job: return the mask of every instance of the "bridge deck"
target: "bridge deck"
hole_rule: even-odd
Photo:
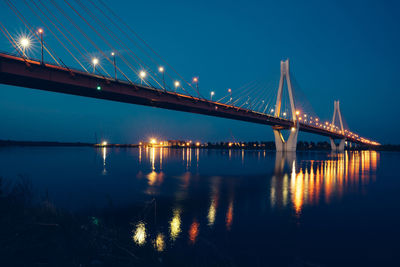
[[[219,117],[267,125],[274,127],[285,129],[289,129],[294,125],[293,121],[257,112],[250,110],[177,93],[141,85],[133,84],[127,82],[101,76],[48,64],[41,65],[39,61],[30,60],[26,60],[22,58],[0,53],[0,83],[10,85],[62,93],[102,99],[142,105]],[[338,139],[346,138],[349,142],[364,143],[356,138],[346,137],[338,132],[334,132],[304,123],[299,124],[300,131],[308,132]],[[99,85],[102,90],[96,90]]]

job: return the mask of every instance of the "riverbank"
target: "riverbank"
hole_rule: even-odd
[[[173,146],[161,146],[153,145],[159,147],[182,148],[196,148],[219,149],[235,149],[258,150],[275,150],[275,143],[272,141],[256,141],[254,142],[216,142],[214,143],[210,142],[204,143],[188,143],[184,146],[179,145]],[[0,140],[0,147],[11,146],[21,146],[44,147],[110,147],[131,148],[140,146],[144,147],[147,145],[133,144],[100,144],[80,142],[67,142],[45,141],[27,141],[5,140]],[[326,142],[316,142],[299,141],[297,145],[297,151],[303,151],[312,150],[316,151],[331,150],[330,143]],[[378,146],[372,148],[368,146],[364,146],[360,145],[346,148],[346,150],[365,150],[388,151],[400,151],[400,145],[386,144]],[[147,146],[151,146],[151,144]]]

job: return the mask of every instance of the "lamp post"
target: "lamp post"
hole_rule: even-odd
[[[100,61],[96,58],[94,58],[92,59],[93,69],[93,74],[95,74],[96,68],[96,66],[99,62]]]
[[[19,41],[19,43],[22,48],[23,57],[26,57],[26,53],[25,53],[27,46],[28,48],[30,44],[30,40],[26,37],[22,37]]]
[[[174,83],[175,89],[175,93],[180,85],[180,82],[179,81],[175,81]]]
[[[197,84],[196,85],[196,90],[198,94],[198,98],[199,96],[200,98],[199,89],[198,83],[199,81],[198,77],[194,77],[193,79],[193,83]]]
[[[117,76],[116,61],[115,52],[112,52],[111,54],[113,57],[113,61],[115,76],[115,80],[117,80]]]
[[[158,70],[160,70],[158,71],[162,74],[163,88],[166,92],[165,82],[165,78],[164,75],[165,71],[164,67],[160,66]]]
[[[145,71],[141,70],[143,71],[140,71],[139,75],[141,80],[141,84],[143,84],[143,82],[146,76],[147,75]]]
[[[41,64],[44,65],[44,50],[43,35],[43,30],[44,29],[40,28],[38,30],[39,35],[40,33],[41,49]]]
[[[212,99],[215,93],[214,91],[211,91],[210,95],[211,97],[211,102],[212,100]]]

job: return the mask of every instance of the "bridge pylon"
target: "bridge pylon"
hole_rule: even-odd
[[[296,151],[297,144],[297,140],[299,129],[299,125],[297,120],[296,113],[295,105],[292,88],[292,84],[290,79],[289,64],[288,58],[286,61],[281,61],[281,72],[278,90],[277,99],[275,107],[275,117],[279,117],[281,109],[282,101],[283,86],[286,79],[287,85],[291,111],[292,119],[294,124],[290,131],[289,139],[285,140],[280,130],[284,130],[280,127],[273,127],[276,149],[278,151]]]
[[[344,133],[344,129],[343,125],[342,116],[340,110],[339,100],[335,101],[334,102],[334,109],[332,121],[332,125],[335,125],[336,113],[339,120],[341,132]],[[345,139],[340,139],[340,143],[336,144],[334,139],[332,138],[330,138],[331,147],[332,151],[335,151],[340,152],[344,151],[345,141]]]

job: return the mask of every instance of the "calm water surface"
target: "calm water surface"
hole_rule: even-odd
[[[400,186],[399,175],[400,153],[367,151],[332,154],[328,152],[299,152],[292,155],[265,151],[188,149],[146,148],[124,149],[118,148],[0,148],[0,175],[5,181],[14,182],[22,177],[32,185],[33,203],[42,206],[44,200],[52,206],[58,216],[65,212],[74,218],[68,225],[76,223],[91,234],[88,240],[75,241],[72,234],[62,248],[75,258],[72,265],[93,266],[122,266],[366,266],[400,266],[398,257],[400,232]],[[12,263],[19,262],[20,266],[53,266],[54,261],[45,249],[32,253],[14,250],[11,236],[0,243]],[[105,244],[90,255],[76,256],[72,249],[74,242]],[[39,230],[41,235],[34,240],[45,239],[57,230]],[[60,217],[51,217],[40,227],[44,227]],[[49,243],[57,243],[58,237]],[[20,254],[20,259],[11,259]]]

